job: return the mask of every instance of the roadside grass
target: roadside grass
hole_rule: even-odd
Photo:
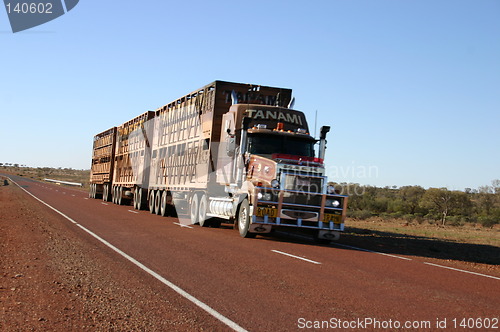
[[[347,219],[345,224],[348,232],[364,232],[361,230],[368,230],[389,233],[400,234],[404,236],[421,237],[460,243],[479,244],[500,247],[500,225],[496,225],[492,228],[486,228],[478,224],[466,224],[459,226],[442,226],[425,222],[421,224],[414,222],[410,222],[403,219],[384,219],[375,217],[365,220]]]
[[[68,168],[56,168],[40,167],[36,168],[30,167],[22,167],[4,166],[0,168],[0,172],[3,172],[37,180],[43,181],[45,178],[70,182],[82,183],[83,189],[88,190],[89,186],[90,170],[79,170]]]

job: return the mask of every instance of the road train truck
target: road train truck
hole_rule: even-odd
[[[216,81],[153,111],[149,111],[117,127],[112,128],[95,136],[91,172],[90,196],[119,204],[133,203],[135,209],[148,209],[152,213],[164,216],[175,215],[184,223],[198,224],[202,226],[218,226],[221,222],[233,224],[242,237],[252,237],[260,233],[269,233],[272,229],[290,227],[316,230],[318,239],[337,240],[343,230],[348,197],[336,193],[334,187],[328,184],[324,162],[327,134],[331,128],[325,126],[321,127],[319,140],[311,136],[304,113],[293,109],[292,90],[249,84]]]

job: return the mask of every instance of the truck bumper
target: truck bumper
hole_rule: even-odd
[[[314,229],[321,231],[319,237],[326,234],[326,238],[335,232],[340,232],[344,231],[344,222],[346,214],[347,202],[347,196],[307,192],[298,192],[287,190],[277,190],[269,188],[256,187],[255,197],[252,216],[252,225],[260,225],[261,227],[276,226],[292,227]],[[301,200],[306,196],[309,204],[298,203],[292,199],[293,195],[301,195]],[[274,201],[265,201],[257,197],[271,197],[264,194],[273,191]],[[339,206],[327,206],[330,201],[337,201]]]
[[[264,217],[260,218],[254,215],[252,218],[252,225],[271,226],[277,226],[294,227],[314,229],[322,230],[339,231],[344,231],[344,222],[336,223],[332,221],[327,222],[317,221],[305,221],[299,218],[297,219],[283,219],[279,217],[273,218],[266,215]]]

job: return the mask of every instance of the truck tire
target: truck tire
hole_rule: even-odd
[[[91,184],[89,190],[89,198],[94,198],[93,196],[94,184]]]
[[[143,210],[145,207],[145,201],[143,197],[144,197],[144,190],[142,188],[138,188],[137,199],[137,210]]]
[[[238,231],[239,231],[241,237],[246,238],[253,238],[257,235],[254,233],[249,232],[250,222],[250,207],[247,199],[244,199],[240,204],[238,211],[237,220]]]
[[[198,223],[199,207],[199,199],[197,194],[195,192],[192,196],[190,207],[190,216],[191,224],[196,224]]]
[[[118,204],[118,193],[117,191],[118,187],[116,186],[114,186],[112,192],[112,199],[114,204]]]
[[[141,188],[138,186],[136,186],[134,190],[133,197],[133,205],[134,209],[140,210],[141,208],[142,192],[142,188]]]
[[[157,190],[155,195],[154,212],[155,214],[160,215],[161,211],[160,207],[161,203],[161,190]]]
[[[134,189],[132,201],[133,203],[133,208],[136,209],[137,209],[137,197],[138,187],[135,187]]]
[[[108,184],[107,187],[107,197],[106,195],[107,202],[110,202],[111,201],[112,193],[112,188],[111,184]]]
[[[168,198],[166,190],[163,190],[161,196],[160,212],[161,216],[165,217],[168,216],[169,206],[167,203],[167,198]]]
[[[200,226],[204,227],[208,227],[210,226],[210,222],[207,218],[206,213],[207,215],[208,205],[208,200],[207,196],[204,192],[199,200],[198,213],[198,222]]]
[[[108,184],[104,184],[103,187],[103,195],[102,199],[104,202],[108,202],[109,200],[109,186]]]
[[[151,190],[149,194],[149,210],[152,215],[154,213],[155,197],[155,190]]]
[[[123,203],[123,187],[119,186],[121,187],[118,187],[117,192],[117,204],[119,205],[123,205],[124,201]]]

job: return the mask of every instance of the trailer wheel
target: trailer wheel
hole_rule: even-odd
[[[154,213],[155,197],[155,191],[153,190],[151,190],[149,194],[149,210],[152,215]]]
[[[112,189],[112,202],[113,204],[117,204],[117,186],[114,186]]]
[[[115,199],[114,204],[118,204],[119,191],[119,187],[117,186],[116,185],[114,191]]]
[[[143,191],[142,190],[140,187],[136,186],[134,189],[133,198],[133,205],[134,209],[138,209],[140,210],[139,198],[139,194]]]
[[[109,201],[109,186],[108,184],[104,184],[103,187],[103,193],[102,200],[105,202]]]
[[[139,210],[143,210],[145,206],[145,203],[143,198],[143,194],[144,192],[142,188],[138,188],[137,199],[137,209]]]
[[[107,202],[110,202],[112,198],[112,188],[111,184],[108,184],[107,187],[107,197],[106,195]]]
[[[167,191],[165,190],[163,190],[161,195],[160,214],[164,217],[168,215],[169,205],[168,207],[167,200]]]
[[[134,210],[135,209],[137,209],[137,195],[138,187],[135,187],[134,189],[132,201]]]
[[[256,234],[254,233],[249,232],[250,222],[250,209],[249,204],[247,199],[244,199],[240,204],[238,213],[237,218],[238,229],[241,237],[248,238],[252,238],[256,236]]]
[[[89,198],[93,198],[93,194],[94,184],[91,184],[89,190]]]
[[[161,213],[161,207],[160,209],[161,201],[161,190],[157,190],[155,195],[154,204],[154,213],[158,215],[162,214]]]
[[[201,227],[207,227],[211,226],[211,222],[207,220],[207,216],[206,216],[208,209],[208,200],[207,196],[204,192],[199,200],[198,215],[198,221]]]
[[[118,187],[117,192],[118,193],[117,202],[118,205],[123,205],[124,201],[123,200],[123,187],[119,186],[121,187]]]
[[[197,194],[195,193],[193,193],[190,206],[190,216],[191,224],[197,224],[199,220],[198,221],[199,209],[199,199]]]

